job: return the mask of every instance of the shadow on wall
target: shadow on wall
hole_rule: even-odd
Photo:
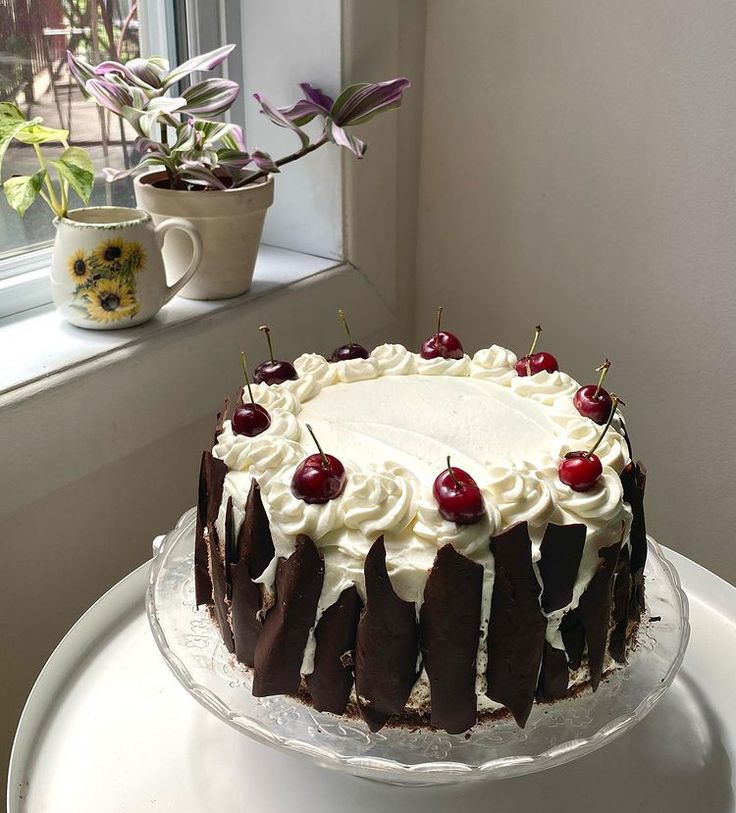
[[[17,720],[33,681],[57,643],[80,616],[104,591],[149,557],[152,537],[171,528],[185,507],[195,503],[198,459],[212,432],[213,418],[208,417],[176,432],[176,438],[167,437],[43,498],[42,505],[32,504],[0,521],[0,537],[8,546],[0,573],[0,593],[3,597],[3,610],[0,622],[0,651],[12,654],[12,669],[4,668],[0,708],[0,760],[3,788]]]
[[[543,346],[557,356],[563,369],[585,384],[594,379],[594,368],[607,356],[614,361],[608,384],[624,398],[636,452],[649,467],[648,516],[651,532],[660,540],[736,583],[736,547],[729,543],[736,516],[729,471],[736,453],[732,416],[736,395],[734,310],[736,306],[736,150],[732,43],[736,6],[727,2],[603,3],[467,1],[460,11],[453,3],[433,2],[428,8],[417,277],[416,340],[430,333],[437,304],[445,305],[446,328],[459,334],[469,352],[495,342],[524,353],[536,322],[544,324]]]

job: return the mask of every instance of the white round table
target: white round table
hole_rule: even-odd
[[[545,772],[510,780],[429,788],[401,788],[376,784],[316,767],[253,742],[210,715],[179,685],[155,646],[143,608],[148,565],[142,566],[116,585],[85,614],[59,645],[36,682],[21,718],[11,760],[8,791],[8,813],[142,811],[218,811],[357,813],[364,811],[492,811],[496,813],[609,813],[625,811],[736,813],[736,588],[683,557],[668,551],[690,598],[692,635],[684,665],[672,688],[654,711],[630,732],[589,756]]]

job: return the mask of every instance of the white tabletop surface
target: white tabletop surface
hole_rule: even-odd
[[[142,606],[148,567],[142,567],[117,585],[80,620],[51,658],[30,697],[19,728],[11,764],[8,794],[10,813],[46,811],[84,813],[115,811],[228,812],[232,811],[350,813],[377,811],[535,813],[661,813],[736,813],[736,589],[681,556],[671,554],[691,601],[692,638],[682,671],[661,704],[632,731],[597,752],[566,765],[518,779],[431,788],[396,788],[340,775],[261,746],[216,719],[187,694],[169,670],[155,646]]]

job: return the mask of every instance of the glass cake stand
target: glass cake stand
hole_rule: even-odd
[[[627,665],[604,680],[595,695],[588,688],[577,696],[549,705],[534,706],[525,730],[519,730],[511,718],[478,724],[468,735],[453,735],[430,729],[387,728],[372,734],[361,721],[320,713],[287,696],[253,698],[250,689],[252,676],[228,653],[208,612],[194,609],[193,555],[195,508],[182,515],[174,531],[156,540],[146,601],[147,613],[156,643],[178,680],[197,701],[230,726],[265,744],[324,766],[373,780],[400,785],[427,785],[518,776],[550,768],[588,754],[629,730],[655,706],[671,684],[681,664],[689,638],[688,603],[675,570],[665,558],[659,545],[650,537],[646,577],[647,609]]]

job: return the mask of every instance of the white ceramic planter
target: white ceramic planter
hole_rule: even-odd
[[[135,326],[152,318],[194,275],[200,263],[201,242],[195,226],[190,222],[179,217],[163,219],[155,228],[150,214],[139,209],[109,206],[101,206],[70,210],[65,217],[55,219],[56,233],[51,265],[51,286],[55,305],[63,317],[73,325],[89,329],[115,329]],[[162,256],[162,245],[177,235],[186,246],[186,255],[179,269],[178,278],[168,287]]]
[[[190,299],[207,300],[227,299],[245,293],[250,287],[267,209],[273,203],[274,185],[272,176],[250,186],[230,190],[182,191],[154,185],[165,178],[165,172],[154,172],[137,177],[134,182],[137,205],[150,213],[157,223],[167,217],[176,216],[185,217],[195,225],[201,237],[203,248],[203,256],[199,273],[180,290],[180,295]],[[185,238],[173,232],[162,252],[168,278],[175,278],[192,253]]]

